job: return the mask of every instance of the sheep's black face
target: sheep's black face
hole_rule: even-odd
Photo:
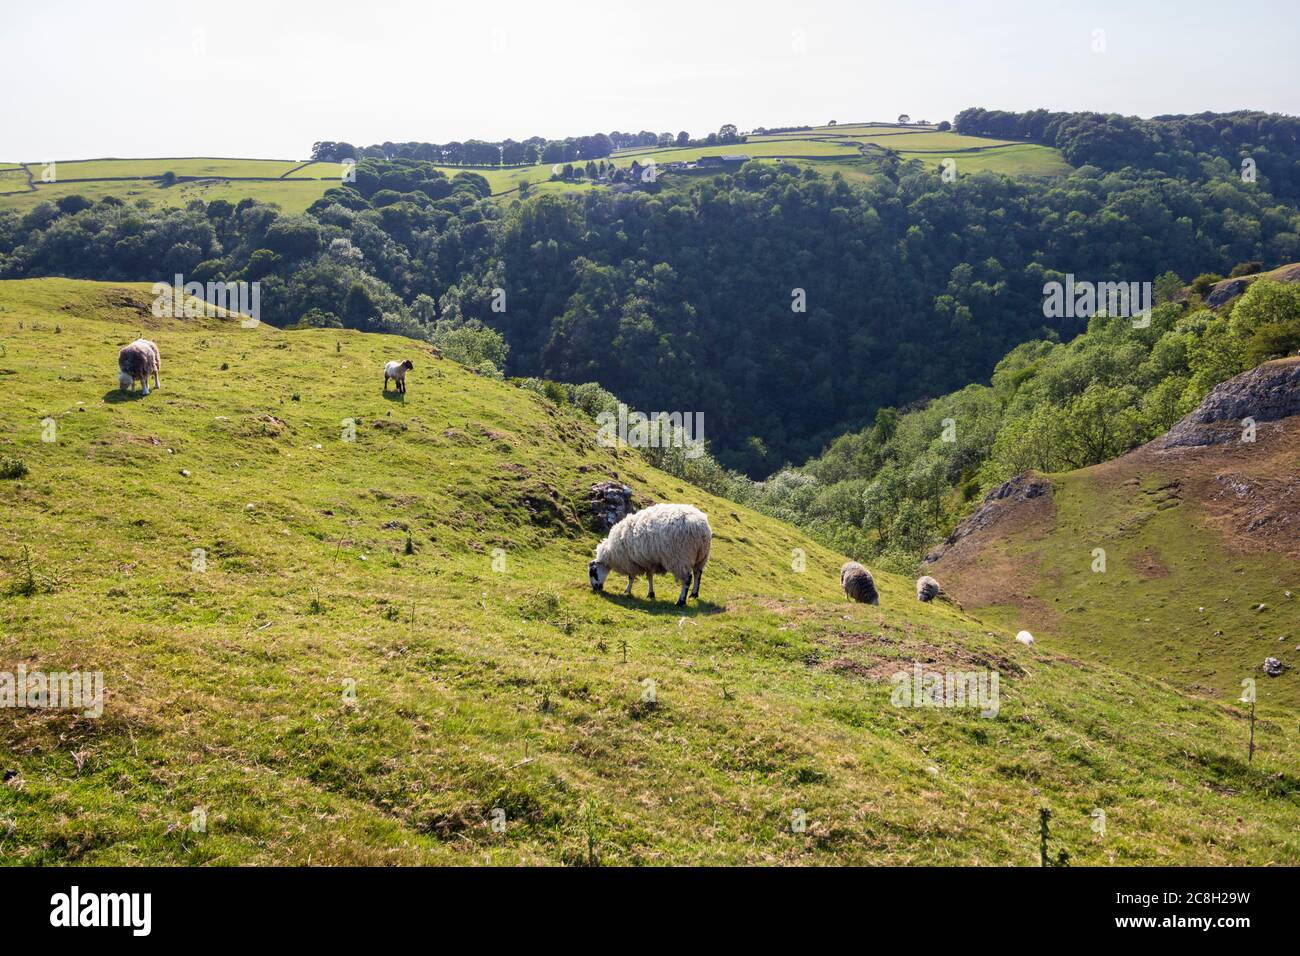
[[[593,561],[588,564],[589,581],[593,591],[598,592],[603,591],[603,586],[608,575],[608,568],[603,567],[599,562]]]

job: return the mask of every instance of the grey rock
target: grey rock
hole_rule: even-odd
[[[1217,308],[1245,292],[1250,284],[1244,279],[1237,279],[1217,283],[1204,300],[1205,305],[1211,308]]]
[[[1044,478],[1025,473],[1016,476],[990,490],[977,510],[957,525],[944,541],[924,557],[923,563],[932,563],[938,561],[955,545],[966,537],[989,526],[995,518],[1000,508],[999,502],[1012,501],[1027,501],[1052,493],[1052,483]]]
[[[633,501],[633,494],[631,488],[619,482],[607,481],[591,486],[589,503],[593,529],[601,533],[607,532],[616,524],[629,514],[638,510]]]
[[[1240,440],[1242,432],[1241,421],[1249,417],[1257,423],[1270,422],[1300,414],[1300,360],[1293,359],[1267,363],[1237,376],[1215,387],[1195,410],[1188,414],[1155,443],[1157,448],[1216,445]]]

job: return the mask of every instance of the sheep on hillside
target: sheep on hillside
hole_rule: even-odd
[[[841,571],[841,584],[847,599],[859,602],[879,605],[879,596],[871,572],[858,562],[851,561],[844,564]]]
[[[119,352],[119,387],[124,393],[132,389],[136,380],[140,381],[143,395],[149,395],[148,377],[152,374],[155,388],[161,387],[158,377],[161,361],[157,345],[148,339],[140,338],[123,347]]]
[[[628,575],[626,594],[630,595],[635,578],[643,573],[649,579],[648,598],[654,599],[653,576],[658,573],[671,573],[682,584],[676,606],[685,606],[689,587],[691,596],[698,599],[701,577],[710,553],[712,532],[706,515],[693,506],[681,504],[658,504],[628,515],[612,527],[608,535],[597,547],[594,560],[589,563],[589,580],[593,591],[601,591],[610,572]]]
[[[413,369],[413,364],[409,359],[401,362],[389,361],[384,365],[384,392],[388,390],[389,380],[395,382],[397,391],[402,394],[406,393],[405,376],[406,372]]]
[[[930,576],[921,576],[916,583],[917,601],[928,602],[942,594],[942,589],[938,581]]]

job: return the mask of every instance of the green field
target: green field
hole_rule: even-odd
[[[28,210],[38,203],[76,194],[95,200],[111,195],[129,202],[144,199],[158,205],[180,207],[195,199],[203,201],[253,199],[278,205],[287,213],[300,213],[340,181],[341,167],[338,163],[248,159],[166,158],[162,159],[104,159],[56,162],[56,183],[41,182],[42,165],[29,163],[35,189],[29,189],[26,173],[19,164],[0,164],[0,209]],[[744,154],[763,162],[787,159],[826,175],[839,172],[851,181],[864,181],[875,175],[876,161],[886,150],[936,169],[947,157],[956,161],[958,174],[989,171],[1011,175],[1055,176],[1068,174],[1071,168],[1056,150],[1040,145],[959,135],[916,126],[855,124],[794,133],[759,135],[740,145],[706,147],[647,147],[616,151],[609,159],[622,169],[632,164],[690,162],[709,155]],[[561,193],[593,188],[584,182],[551,182],[552,164],[522,167],[488,168],[438,166],[448,177],[469,171],[485,177],[494,196],[514,198],[521,183],[528,182],[538,192]],[[168,171],[196,179],[165,188],[156,180]]]
[[[110,195],[131,203],[143,199],[155,205],[181,207],[196,199],[206,203],[220,198],[235,202],[246,197],[278,205],[287,213],[300,213],[341,181],[342,168],[339,163],[272,160],[175,159],[141,159],[137,160],[101,160],[56,162],[54,183],[41,182],[41,164],[30,165],[36,189],[29,189],[27,176],[20,165],[0,167],[0,207],[24,212],[41,202],[78,194],[94,201]],[[499,169],[447,166],[437,167],[450,178],[465,171],[483,175],[495,195],[513,195],[522,181],[530,182],[539,192],[569,192],[591,187],[584,183],[549,182],[553,170],[549,164]],[[180,177],[206,177],[165,187],[156,179],[170,170]]]
[[[302,165],[302,161],[290,160],[225,159],[215,158],[160,158],[156,159],[115,159],[57,162],[54,167],[58,180],[158,177],[169,171],[180,177],[263,178],[277,178]],[[39,183],[41,164],[28,164]]]
[[[1022,175],[1047,177],[1068,175],[1072,168],[1055,149],[1035,144],[1016,144],[974,151],[930,152],[900,151],[900,158],[907,160],[917,160],[936,168],[949,158],[955,163],[958,175],[987,171],[1014,176]]]
[[[643,164],[652,158],[657,164],[692,161],[706,155],[743,154],[756,158],[781,158],[814,159],[810,167],[826,175],[838,171],[850,180],[870,178],[875,165],[869,159],[887,150],[906,160],[916,159],[935,169],[947,158],[955,160],[958,174],[989,171],[1011,175],[1053,176],[1069,174],[1071,168],[1055,148],[1009,140],[977,137],[913,126],[855,124],[835,127],[819,127],[806,132],[752,135],[745,143],[726,146],[669,148],[648,147],[616,151],[613,157],[621,162],[635,160]],[[855,158],[866,155],[868,162],[854,163]],[[810,164],[798,163],[805,169]]]
[[[615,151],[611,156],[620,166],[629,164],[634,159],[643,165],[651,158],[658,163],[695,161],[704,156],[715,156],[731,154],[742,154],[754,157],[785,157],[854,156],[860,152],[854,144],[814,139],[782,138],[722,146],[702,147],[645,148]]]
[[[287,213],[300,213],[337,182],[326,180],[234,180],[213,179],[178,183],[171,187],[163,187],[157,180],[111,180],[38,184],[37,190],[0,194],[0,208],[25,212],[41,202],[55,201],[66,195],[81,195],[93,201],[112,195],[128,203],[143,199],[156,206],[183,207],[192,200],[207,202],[217,199],[225,199],[235,203],[246,197],[277,204]]]
[[[840,557],[786,526],[651,469],[635,451],[600,448],[591,418],[433,356],[420,342],[351,331],[246,329],[231,321],[154,319],[148,286],[46,279],[0,282],[0,458],[22,459],[27,474],[0,480],[0,671],[103,671],[107,694],[102,718],[41,709],[0,709],[0,864],[484,863],[621,864],[1038,864],[1038,808],[1053,809],[1052,844],[1081,864],[1300,863],[1300,787],[1294,713],[1262,707],[1254,762],[1245,762],[1246,713],[1230,699],[1190,699],[1159,679],[1067,655],[1047,636],[1027,649],[1004,627],[914,600],[912,580],[880,573],[881,606],[846,604],[837,586]],[[588,486],[613,475],[642,500],[694,502],[709,514],[715,538],[699,601],[676,610],[661,577],[659,601],[589,590],[584,568],[598,537],[583,523]],[[890,675],[913,666],[1001,674],[1000,714],[892,706]],[[113,355],[143,331],[162,348],[162,387],[145,398],[118,393]],[[413,358],[406,399],[380,393],[384,359]],[[1097,807],[1108,814],[1105,838],[1089,828]]]
[[[341,181],[344,172],[343,164],[335,162],[310,162],[290,172],[289,177],[293,179],[313,179]]]
[[[122,159],[55,162],[53,183],[42,182],[42,164],[28,164],[35,189],[29,189],[26,175],[20,167],[0,169],[0,209],[7,208],[23,212],[44,201],[55,201],[67,195],[81,195],[93,201],[110,195],[130,203],[142,199],[159,206],[182,207],[194,199],[207,202],[220,198],[235,202],[247,197],[278,204],[285,212],[300,213],[337,182],[337,164],[311,164],[288,179],[278,179],[305,165],[301,161],[195,158],[183,159]],[[180,177],[204,177],[165,187],[157,179],[170,170]],[[318,179],[311,177],[324,175],[331,166],[334,178]]]
[[[28,175],[22,167],[6,167],[0,170],[0,193],[29,189]],[[36,175],[39,176],[39,170]]]

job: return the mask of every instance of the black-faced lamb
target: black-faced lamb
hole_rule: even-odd
[[[658,573],[670,573],[682,584],[676,606],[685,606],[688,594],[698,600],[702,574],[710,553],[712,533],[707,516],[693,506],[682,504],[658,504],[628,515],[616,524],[596,549],[595,558],[588,566],[589,580],[593,591],[602,591],[608,575],[612,572],[629,576],[625,594],[630,595],[636,577],[643,574],[648,578],[648,598],[654,600],[653,576]]]
[[[847,599],[859,602],[875,605],[879,605],[879,596],[871,572],[858,562],[851,561],[844,564],[841,571],[841,584]]]
[[[155,389],[159,387],[160,354],[157,345],[148,339],[140,338],[123,347],[119,352],[119,388],[124,392],[131,390],[138,379],[142,388],[142,394],[149,395],[148,376],[153,375]]]
[[[919,577],[916,583],[916,588],[917,600],[923,602],[929,602],[942,594],[942,589],[938,581],[934,578],[928,575]]]
[[[405,379],[406,372],[413,370],[413,364],[409,359],[401,362],[389,361],[384,365],[384,391],[388,391],[388,385],[390,380],[394,382],[399,393],[405,394],[406,390]]]

